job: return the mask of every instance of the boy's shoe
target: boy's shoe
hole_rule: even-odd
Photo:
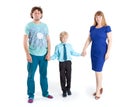
[[[33,98],[29,98],[28,101],[28,103],[33,103]]]
[[[68,95],[71,95],[72,94],[70,90],[67,91]]]
[[[62,96],[65,97],[67,96],[66,92],[63,92]]]
[[[52,99],[54,97],[51,95],[46,96],[47,98]]]

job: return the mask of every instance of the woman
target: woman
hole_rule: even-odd
[[[96,100],[100,99],[100,95],[101,95],[103,91],[102,84],[102,70],[105,60],[107,60],[109,57],[111,45],[112,40],[111,35],[111,30],[110,26],[108,26],[105,20],[105,19],[104,15],[102,11],[97,11],[94,16],[94,25],[90,27],[90,32],[88,37],[86,41],[81,55],[84,56],[86,55],[86,50],[90,43],[92,42],[91,49],[91,56],[92,70],[95,71],[96,81],[96,92],[92,94],[94,95]],[[107,43],[106,41],[107,39]]]

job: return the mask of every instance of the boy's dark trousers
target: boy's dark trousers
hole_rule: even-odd
[[[71,68],[72,62],[70,61],[67,61],[63,62],[59,62],[59,66],[60,76],[60,80],[61,88],[64,94],[66,91],[69,91],[71,87]]]

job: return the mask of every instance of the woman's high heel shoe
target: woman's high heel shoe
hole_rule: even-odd
[[[100,96],[95,96],[96,101],[97,100],[100,99]]]
[[[97,96],[95,92],[94,95],[96,100],[100,99],[100,96]],[[103,92],[103,88],[102,88],[99,90],[100,94],[104,93]]]
[[[103,92],[103,88],[100,89],[100,94],[104,93]],[[94,94],[93,92],[93,96],[96,96],[96,91]]]

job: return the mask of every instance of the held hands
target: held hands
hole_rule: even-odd
[[[82,51],[81,56],[85,56],[87,54],[86,51]],[[105,55],[105,59],[106,61],[109,57],[109,53],[106,53]]]
[[[87,54],[86,51],[82,51],[81,56],[85,56]]]
[[[45,58],[45,59],[49,61],[50,59],[50,54],[48,52]]]

